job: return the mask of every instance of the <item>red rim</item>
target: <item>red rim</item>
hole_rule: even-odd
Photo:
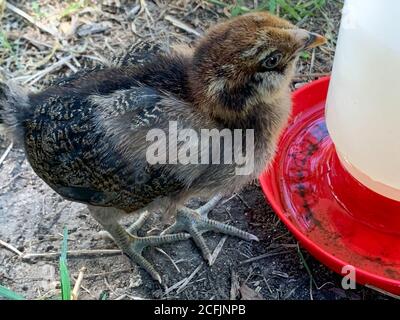
[[[356,279],[359,284],[367,284],[395,294],[400,294],[400,203],[377,195],[364,187],[344,171],[337,158],[333,145],[325,129],[324,110],[330,77],[326,77],[316,81],[301,88],[293,94],[293,115],[288,127],[282,136],[278,149],[277,156],[269,171],[262,174],[260,180],[263,191],[275,211],[288,228],[305,248],[319,260],[337,273],[342,274],[342,267],[349,265],[355,266],[356,274]],[[322,128],[320,134],[322,138],[315,143],[321,147],[310,156],[311,160],[301,159],[302,165],[306,167],[299,170],[324,170],[322,166],[326,166],[328,181],[307,179],[306,187],[310,189],[309,195],[313,196],[311,208],[299,202],[301,199],[293,193],[294,180],[298,179],[298,174],[290,176],[296,159],[292,161],[290,157],[295,157],[293,150],[303,152],[307,145],[302,139],[310,139],[306,131],[317,127]],[[358,211],[354,204],[346,206],[338,202],[337,197],[342,197],[347,192],[335,192],[334,188],[350,188],[351,192],[369,201],[368,205],[372,208],[382,205],[389,208],[396,218],[391,215],[386,215],[386,228],[383,220],[382,228],[376,227],[376,215],[370,214],[362,221],[358,212],[352,214],[351,210]],[[305,214],[301,212],[303,207],[307,207],[306,212],[310,211],[311,220],[318,223],[303,222]],[[349,237],[343,233],[352,232],[351,228],[355,228],[356,237]],[[371,245],[374,239],[378,239],[382,247]],[[332,175],[331,171],[336,171],[335,182],[331,184]],[[323,193],[323,198],[319,198],[315,201],[315,194]],[[307,189],[300,191],[307,199]],[[387,230],[388,226],[393,227],[388,234]],[[338,200],[349,201],[347,198]],[[316,166],[311,169],[306,166]],[[321,179],[321,175],[316,178]]]

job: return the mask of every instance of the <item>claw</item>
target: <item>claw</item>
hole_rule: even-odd
[[[131,260],[135,262],[147,271],[151,275],[153,279],[161,283],[161,278],[159,274],[148,260],[145,259],[142,254],[144,249],[151,246],[158,246],[162,244],[170,243],[183,240],[187,240],[190,236],[189,234],[181,233],[161,236],[139,237],[128,234],[128,241],[116,241],[118,245],[122,250]]]
[[[129,233],[133,234],[137,234],[137,231],[141,229],[144,224],[150,216],[150,211],[147,211],[147,210],[143,212],[139,217],[127,230]]]
[[[192,237],[195,243],[202,253],[203,257],[211,267],[212,261],[211,250],[208,247],[202,234],[209,231],[212,231],[238,237],[245,240],[252,241],[260,241],[255,235],[251,234],[229,225],[213,220],[206,218],[203,214],[185,207],[178,210],[175,223],[163,231],[161,235],[169,234],[174,232],[187,231]]]
[[[211,257],[211,253],[210,250],[207,245],[204,238],[195,226],[194,227],[193,225],[188,228],[189,229],[188,231],[192,236],[194,241],[201,251],[204,259],[211,265],[211,261],[212,261]]]
[[[102,224],[104,228],[110,236],[116,243],[119,247],[131,260],[135,262],[147,271],[151,275],[153,279],[161,283],[161,278],[159,273],[155,269],[151,263],[143,257],[143,251],[146,247],[153,246],[158,246],[164,244],[188,239],[191,235],[184,233],[178,233],[167,235],[140,237],[137,236],[137,232],[144,224],[146,220],[150,215],[147,211],[143,213],[131,227],[126,230],[115,220],[108,218],[112,215],[107,214],[107,208],[97,208],[93,207],[90,209],[92,214],[100,224]]]

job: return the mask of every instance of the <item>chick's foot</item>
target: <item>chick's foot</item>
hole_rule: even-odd
[[[186,207],[180,208],[177,212],[175,223],[163,231],[161,235],[171,234],[175,232],[186,231],[191,235],[196,245],[200,249],[205,260],[211,265],[213,263],[210,249],[208,247],[202,234],[209,231],[219,232],[220,233],[238,237],[245,240],[250,241],[252,240],[259,241],[256,236],[229,225],[207,218],[207,214],[209,210],[204,209],[211,209],[212,205],[210,205],[211,202],[215,202],[215,198],[197,210],[193,210]]]
[[[131,260],[135,262],[148,272],[152,277],[152,278],[160,283],[162,282],[160,274],[158,273],[150,262],[143,257],[143,250],[147,247],[158,246],[163,244],[176,242],[177,241],[186,240],[191,237],[189,234],[181,233],[168,235],[158,236],[138,237],[127,233],[127,238],[123,237],[122,241],[115,241],[121,249]]]
[[[90,211],[93,216],[111,236],[121,250],[133,261],[139,265],[151,275],[153,279],[161,283],[161,277],[160,275],[149,261],[143,257],[144,248],[157,246],[178,241],[186,240],[191,237],[188,233],[180,233],[168,235],[153,236],[141,237],[137,236],[137,231],[142,227],[149,215],[149,212],[144,212],[133,225],[128,228],[127,230],[121,226],[109,211],[108,208],[101,208],[91,207]]]

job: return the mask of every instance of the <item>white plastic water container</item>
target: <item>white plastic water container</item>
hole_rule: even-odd
[[[378,193],[392,199],[400,201],[400,0],[346,0],[342,20],[330,88],[328,96],[326,113],[328,129],[342,163],[351,174],[363,184]]]

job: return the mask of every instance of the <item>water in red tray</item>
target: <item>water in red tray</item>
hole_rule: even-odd
[[[382,196],[372,191],[353,178],[342,166],[328,133],[325,121],[325,103],[324,98],[329,82],[326,78],[315,85],[322,91],[313,96],[312,91],[303,90],[294,96],[294,117],[281,139],[276,159],[271,170],[260,178],[263,189],[274,208],[290,229],[306,248],[318,258],[339,273],[344,265],[352,265],[357,269],[357,281],[363,284],[371,284],[395,293],[400,294],[400,202]]]
[[[303,123],[303,127],[294,129],[302,129],[296,134],[291,132],[287,135],[293,139],[288,145],[287,156],[283,161],[281,170],[283,171],[281,182],[282,194],[287,211],[297,215],[296,220],[300,227],[312,238],[318,239],[328,246],[338,242],[338,249],[341,254],[350,264],[359,265],[360,260],[364,260],[364,267],[368,269],[368,260],[377,261],[386,266],[381,270],[386,275],[400,280],[400,275],[397,270],[390,268],[394,258],[400,265],[400,248],[393,247],[393,240],[390,234],[397,240],[400,235],[400,219],[392,209],[397,209],[397,214],[400,215],[400,208],[398,202],[378,195],[363,186],[344,170],[336,154],[333,143],[329,136],[324,119],[324,105],[312,110],[313,114],[303,114],[307,119],[309,123]],[[365,193],[371,193],[375,201],[371,200]],[[385,260],[391,261],[387,266]]]

